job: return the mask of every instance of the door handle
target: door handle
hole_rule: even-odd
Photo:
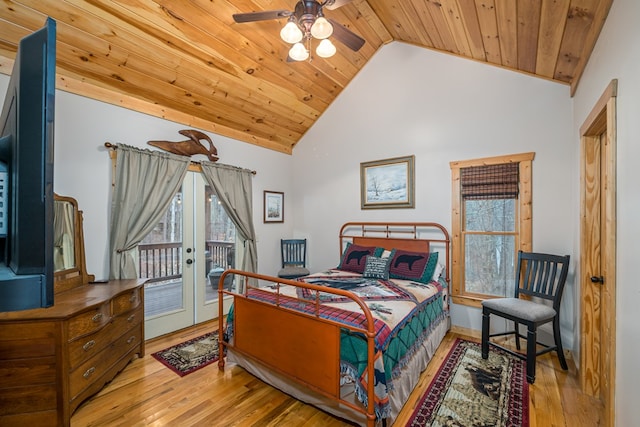
[[[592,276],[590,279],[592,283],[598,283],[603,284],[604,282],[604,277],[602,276]]]

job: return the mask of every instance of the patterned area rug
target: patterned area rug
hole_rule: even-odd
[[[434,427],[443,426],[476,427],[494,426],[505,427],[529,427],[529,391],[526,379],[526,366],[524,361],[495,348],[490,348],[488,360],[481,359],[481,344],[458,339],[455,343],[426,392],[417,406],[407,426],[427,426]]]
[[[176,345],[169,348],[152,354],[152,356],[179,375],[184,376],[217,361],[219,357],[218,336],[218,332],[216,331],[201,336]]]

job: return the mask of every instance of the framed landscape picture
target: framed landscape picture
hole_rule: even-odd
[[[406,156],[362,163],[360,168],[361,176],[361,209],[396,208],[414,208],[414,156]]]
[[[264,191],[264,223],[280,223],[284,222],[284,192],[268,191]]]

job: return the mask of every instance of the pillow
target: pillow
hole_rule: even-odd
[[[438,281],[441,275],[445,268],[445,265],[441,263],[437,263],[435,269],[434,268],[434,273],[432,277],[432,281]]]
[[[360,246],[354,244],[348,243],[346,248],[342,256],[340,263],[337,268],[341,270],[354,272],[362,274],[365,268],[366,260],[367,255],[379,257],[383,250],[382,248]]]
[[[379,257],[368,255],[366,257],[366,261],[365,268],[363,274],[363,278],[371,278],[385,280],[389,280],[389,267],[391,258],[387,257]]]
[[[390,278],[412,280],[427,284],[431,281],[435,271],[438,259],[438,252],[414,252],[397,249],[392,259],[390,266]]]

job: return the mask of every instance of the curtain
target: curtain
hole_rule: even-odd
[[[244,256],[242,265],[240,269],[251,272],[257,272],[257,250],[253,220],[252,193],[252,172],[246,169],[210,162],[201,162],[202,173],[206,181],[215,191],[220,202],[235,225],[243,240],[244,248]]]
[[[519,162],[511,162],[499,164],[469,167],[460,169],[461,196],[464,200],[509,199],[514,199],[518,198],[519,172]]]
[[[130,279],[138,277],[137,266],[137,247],[140,241],[155,227],[181,185],[191,160],[188,157],[148,150],[117,144],[117,152],[115,186],[113,193],[111,212],[110,255],[110,279]]]

